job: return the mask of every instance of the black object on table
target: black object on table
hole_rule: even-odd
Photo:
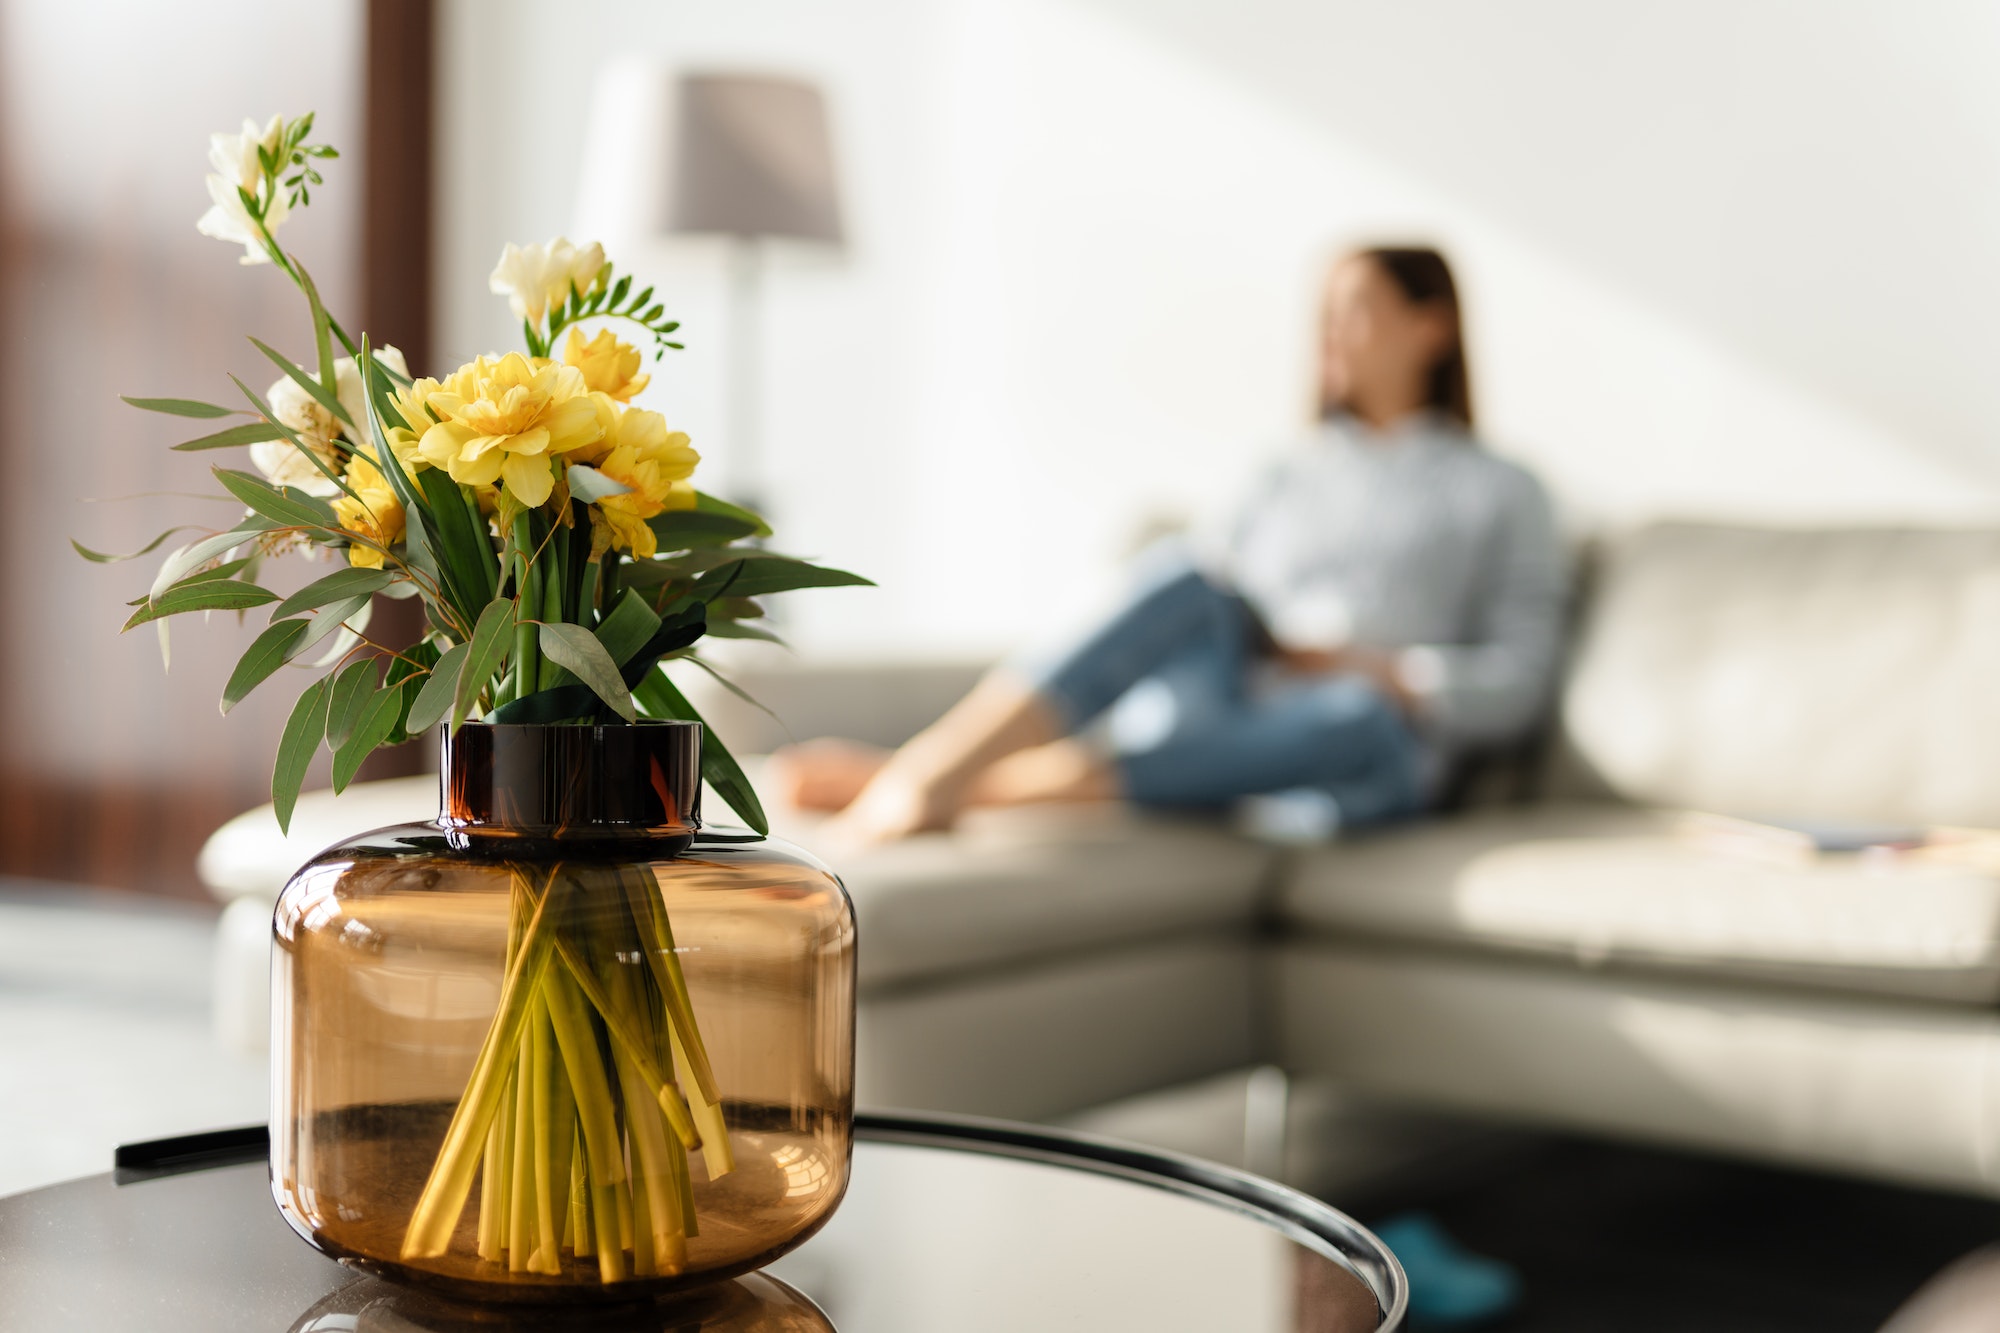
[[[295,1238],[271,1204],[262,1126],[122,1147],[113,1172],[0,1199],[0,1329],[25,1333],[179,1333],[442,1333],[567,1328],[643,1333],[743,1330],[861,1333],[973,1333],[1076,1329],[1262,1333],[1339,1333],[1400,1327],[1405,1300],[1402,1270],[1375,1238],[1338,1211],[1285,1187],[1200,1161],[1079,1136],[972,1118],[864,1113],[856,1118],[856,1163],[848,1196],[828,1227],[767,1271],[663,1305],[630,1310],[505,1311],[456,1305],[343,1268]]]

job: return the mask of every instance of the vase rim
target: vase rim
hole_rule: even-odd
[[[663,718],[642,724],[469,723],[441,734],[439,826],[465,835],[586,839],[633,836],[690,839],[699,826],[701,723]]]

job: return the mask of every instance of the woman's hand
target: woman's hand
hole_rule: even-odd
[[[1335,649],[1291,648],[1280,645],[1276,650],[1276,658],[1287,671],[1304,675],[1354,674],[1364,676],[1407,716],[1414,712],[1415,698],[1401,677],[1396,656],[1382,650],[1355,645],[1350,645]]]

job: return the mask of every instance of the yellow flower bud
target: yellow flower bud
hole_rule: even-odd
[[[569,330],[563,349],[563,362],[581,371],[589,390],[603,393],[622,403],[627,403],[650,383],[650,376],[638,373],[643,359],[639,349],[621,341],[607,328],[586,343],[579,328],[573,327]]]
[[[700,459],[684,432],[669,432],[661,414],[633,408],[624,412],[617,421],[609,452],[595,465],[601,473],[631,488],[628,493],[605,497],[591,506],[593,555],[617,547],[644,558],[656,554],[657,540],[646,520],[666,510],[692,508],[697,500],[690,478]]]
[[[332,501],[332,507],[343,529],[381,547],[387,547],[403,538],[406,527],[405,510],[370,453],[356,452],[349,461],[344,480],[359,499],[342,494]],[[384,562],[381,551],[357,544],[349,547],[349,563],[357,567],[380,568]]]

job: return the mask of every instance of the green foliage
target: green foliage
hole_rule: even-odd
[[[304,620],[282,620],[267,627],[240,659],[224,688],[220,704],[221,711],[225,714],[288,660],[309,626]]]
[[[336,790],[353,780],[370,751],[468,720],[598,723],[653,717],[701,720],[661,667],[683,658],[707,669],[693,647],[703,636],[779,641],[763,624],[760,597],[795,589],[868,585],[862,577],[763,548],[772,528],[759,514],[698,491],[693,508],[664,512],[648,520],[658,550],[645,558],[597,544],[599,506],[636,486],[584,462],[562,466],[551,499],[524,511],[507,491],[461,485],[446,470],[401,460],[390,445],[433,424],[394,395],[412,378],[377,359],[368,336],[352,337],[327,309],[309,272],[273,238],[280,201],[303,208],[335,150],[311,141],[313,116],[278,122],[271,143],[257,145],[259,177],[237,195],[255,230],[252,244],[300,289],[310,323],[310,365],[297,364],[260,338],[249,341],[288,380],[347,430],[342,436],[309,439],[276,416],[265,396],[232,375],[247,409],[176,397],[127,397],[140,410],[200,422],[238,416],[169,447],[191,453],[281,441],[305,455],[338,502],[233,467],[212,469],[223,491],[249,512],[220,531],[168,529],[136,551],[118,555],[71,542],[81,558],[107,565],[169,548],[146,595],[131,600],[126,628],[154,622],[164,638],[167,618],[189,612],[270,610],[269,618],[228,676],[219,703],[225,713],[288,665],[309,663],[310,679],[285,725],[273,771],[272,796],[281,824],[288,827],[304,777],[321,744],[330,749]],[[522,330],[530,355],[551,355],[560,336],[584,321],[616,321],[643,329],[659,354],[677,347],[677,324],[653,290],[605,263]],[[701,764],[706,778],[753,828],[766,826],[755,793],[719,738],[705,731]],[[302,547],[319,549],[341,562],[286,597],[259,585],[264,560]],[[366,636],[375,597],[420,598],[426,622],[415,642],[375,643]],[[363,440],[403,515],[399,532],[371,480],[366,501],[348,481],[357,439]],[[354,356],[361,378],[363,410],[340,401],[336,359]]]

